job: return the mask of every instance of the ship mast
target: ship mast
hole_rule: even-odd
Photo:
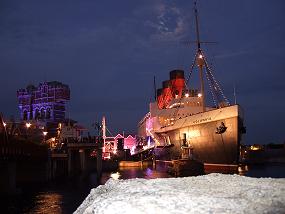
[[[103,141],[105,144],[106,138],[106,120],[105,116],[103,116],[102,121],[102,135]]]
[[[201,48],[200,37],[199,32],[198,17],[197,5],[195,4],[197,3],[195,0],[194,4],[195,18],[196,24],[196,28],[197,42],[197,47],[198,53]]]
[[[201,99],[202,111],[205,112],[205,96],[204,87],[203,72],[204,60],[204,56],[202,55],[201,46],[199,31],[198,14],[197,7],[196,5],[197,1],[194,2],[195,19],[196,23],[196,27],[197,45],[197,51],[196,55],[197,59],[196,58],[196,63],[199,69],[200,81],[200,85]]]

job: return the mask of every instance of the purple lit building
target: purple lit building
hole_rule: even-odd
[[[26,121],[33,120],[46,123],[56,123],[61,122],[65,120],[66,103],[70,98],[70,91],[69,86],[60,82],[54,81],[46,82],[40,83],[37,88],[33,85],[29,85],[26,89],[20,89],[17,91],[18,103],[19,103],[20,115],[22,121]]]

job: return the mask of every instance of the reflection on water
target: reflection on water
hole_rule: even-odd
[[[101,180],[101,184],[104,184],[109,178],[120,179],[125,179],[142,178],[151,179],[160,178],[164,178],[173,177],[167,173],[167,169],[165,167],[157,165],[157,167],[156,168],[150,167],[142,168],[136,167],[120,168],[117,172],[107,173],[103,173]]]
[[[82,202],[89,193],[91,189],[98,186],[97,181],[96,175],[97,174],[93,173],[86,177],[79,176],[75,178],[63,180],[47,184],[43,187],[30,186],[22,191],[22,194],[17,196],[11,197],[4,197],[0,198],[1,213],[45,213],[49,214],[66,213],[72,213]]]
[[[110,177],[116,180],[118,180],[120,177],[121,176],[119,172],[115,172],[117,173],[112,173],[111,172]]]
[[[49,184],[43,188],[32,189],[30,188],[21,195],[17,197],[9,198],[0,198],[1,208],[1,213],[51,213],[55,214],[60,213],[72,213],[82,202],[89,193],[91,189],[98,186],[95,172],[86,177],[78,177],[75,179]],[[171,177],[167,172],[165,167],[157,165],[156,169],[151,167],[147,168],[122,168],[115,172],[109,173],[103,173],[100,184],[104,184],[109,178],[118,179],[145,178],[150,179]],[[285,164],[268,164],[264,165],[243,166],[239,168],[239,173],[237,174],[253,177],[273,177],[277,178],[281,177],[285,178]]]
[[[248,173],[248,165],[241,165],[243,166],[239,166],[238,169],[238,174],[240,175],[244,175],[242,176],[246,175],[247,171]]]
[[[47,213],[48,210],[48,213],[62,213],[62,195],[58,193],[48,192],[42,192],[40,193],[35,198],[35,204],[33,209],[29,211],[32,213]]]

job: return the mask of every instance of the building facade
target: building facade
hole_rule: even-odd
[[[19,103],[20,117],[22,121],[37,120],[35,121],[48,122],[55,123],[63,121],[65,118],[66,108],[66,104],[70,99],[70,90],[68,85],[55,81],[50,82],[45,82],[41,83],[36,87],[32,85],[27,86],[26,89],[20,89],[17,91],[18,103]]]

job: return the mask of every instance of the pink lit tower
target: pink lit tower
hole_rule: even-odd
[[[65,120],[66,104],[69,99],[70,101],[70,91],[69,86],[60,82],[56,81],[52,81],[50,82],[45,82],[41,83],[36,87],[33,85],[29,85],[24,89],[19,89],[17,92],[18,101],[19,105],[20,115],[22,121],[29,121],[42,122],[46,124],[56,124]]]

